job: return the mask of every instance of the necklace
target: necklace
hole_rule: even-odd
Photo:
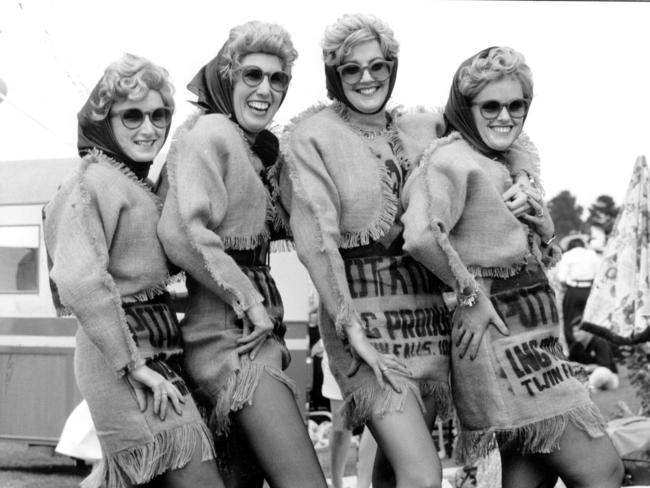
[[[364,139],[368,141],[372,141],[378,137],[386,135],[388,131],[386,127],[379,129],[368,129],[352,124],[348,122],[348,125],[352,128]]]

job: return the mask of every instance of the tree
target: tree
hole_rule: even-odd
[[[584,224],[581,218],[583,209],[580,205],[576,205],[576,197],[566,190],[564,190],[551,199],[548,203],[548,207],[555,226],[555,232],[559,239],[571,233],[582,233],[584,230]]]

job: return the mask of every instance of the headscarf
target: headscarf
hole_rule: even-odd
[[[456,72],[453,79],[448,100],[445,108],[444,115],[447,125],[447,134],[453,131],[458,131],[474,148],[487,157],[501,159],[504,157],[502,151],[496,151],[487,146],[478,132],[471,109],[471,105],[472,99],[464,96],[460,90],[460,72],[467,66],[471,65],[474,60],[478,58],[485,58],[493,47],[489,47],[472,56],[464,61],[460,66]]]
[[[200,69],[187,86],[188,90],[197,95],[198,99],[193,103],[201,108],[208,114],[215,113],[227,116],[245,130],[237,120],[232,99],[233,85],[229,76],[222,73],[222,69],[228,62],[225,58],[225,53],[229,45],[228,40],[218,52],[217,56]],[[277,137],[271,132],[265,129],[259,132],[251,148],[263,163],[266,168],[275,163],[279,154],[279,143]],[[287,91],[282,94],[280,106],[284,100]]]
[[[153,161],[139,162],[132,159],[124,153],[115,136],[113,131],[108,113],[104,119],[97,121],[92,118],[93,108],[92,102],[98,100],[99,96],[100,82],[94,88],[86,102],[78,114],[78,143],[77,141],[78,154],[82,157],[88,154],[94,149],[99,150],[115,160],[124,164],[135,174],[138,179],[145,180],[147,176]],[[167,126],[164,136],[164,142],[169,134],[170,126]]]
[[[342,82],[336,66],[325,64],[326,86],[328,97],[341,102],[354,111],[360,113],[367,113],[365,112],[361,112],[349,101],[345,95]],[[376,114],[382,111],[388,102],[390,98],[395,85],[398,65],[398,59],[396,58],[392,60],[394,62],[393,69],[390,76],[387,94],[381,106],[376,111],[369,114],[368,115]]]

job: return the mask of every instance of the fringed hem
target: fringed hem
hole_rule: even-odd
[[[427,404],[429,398],[433,398],[433,407],[437,417],[443,421],[450,420],[453,416],[454,411],[450,383],[430,380],[429,381],[425,381],[420,384],[420,394]]]
[[[516,450],[523,454],[540,453],[549,453],[559,449],[559,442],[569,422],[593,438],[597,438],[605,434],[606,423],[597,407],[592,402],[582,406],[576,407],[566,413],[553,417],[528,424],[521,427],[510,429],[490,429],[483,431],[467,431],[461,430],[455,452],[455,457],[459,463],[469,464],[488,454],[490,450],[497,446],[502,450]]]
[[[274,367],[249,361],[238,370],[229,375],[224,385],[217,394],[217,400],[207,424],[216,436],[227,436],[230,431],[230,413],[235,412],[253,403],[253,396],[263,373],[267,373],[273,378],[287,385],[297,401],[298,397],[295,382],[281,371]]]
[[[160,285],[137,293],[132,295],[122,296],[122,302],[128,303],[139,302],[145,302],[150,300],[165,293],[166,290],[164,285]]]
[[[212,440],[212,436],[203,422],[197,422],[193,424],[180,426],[170,430],[161,432],[156,434],[153,441],[146,444],[121,451],[111,456],[102,458],[100,462],[96,464],[89,476],[80,483],[81,488],[124,488],[145,483],[168,471],[182,468],[188,464],[194,455],[197,442],[201,443],[201,451],[202,460],[206,461],[215,458],[215,452]]]
[[[419,389],[415,384],[404,381],[396,381],[397,386],[401,388],[402,392],[398,394],[389,384],[383,388],[375,382],[358,389],[346,398],[341,411],[344,421],[348,428],[353,429],[364,424],[374,415],[381,417],[392,412],[403,412],[408,391],[411,391],[417,399],[423,413],[425,408]]]
[[[289,239],[283,239],[279,240],[271,241],[270,246],[270,252],[291,252],[295,250],[295,246],[294,242]]]
[[[466,267],[469,273],[476,277],[505,279],[513,277],[520,273],[525,267],[528,261],[524,258],[521,262],[507,266],[483,267],[482,266],[470,265]]]
[[[246,236],[223,236],[222,238],[225,249],[242,250],[248,250],[253,249],[270,240],[270,233],[266,230],[256,235]]]

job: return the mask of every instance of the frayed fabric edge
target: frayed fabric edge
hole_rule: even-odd
[[[168,471],[182,468],[188,464],[193,456],[198,442],[200,440],[202,461],[210,460],[215,458],[215,452],[211,434],[203,422],[197,422],[193,424],[180,426],[170,430],[157,433],[152,442],[121,451],[114,455],[104,458],[96,464],[89,476],[80,483],[81,488],[127,488],[133,485],[143,484]]]
[[[421,383],[420,388],[420,393],[426,404],[429,398],[433,398],[433,408],[435,409],[436,417],[443,421],[450,420],[453,416],[454,412],[451,388],[448,382],[428,380]]]
[[[261,364],[249,362],[230,374],[217,394],[217,402],[210,414],[208,425],[214,434],[218,436],[227,436],[230,431],[230,413],[235,412],[253,403],[253,395],[264,372],[268,373],[271,377],[286,385],[297,400],[298,396],[295,382],[280,370],[266,364]]]
[[[512,429],[489,429],[481,431],[460,431],[454,455],[458,463],[469,464],[486,455],[496,447],[502,450],[517,449],[521,454],[544,453],[549,453],[559,449],[559,442],[569,422],[593,438],[597,438],[605,434],[606,423],[597,407],[591,402],[585,405],[576,407],[565,413]]]

